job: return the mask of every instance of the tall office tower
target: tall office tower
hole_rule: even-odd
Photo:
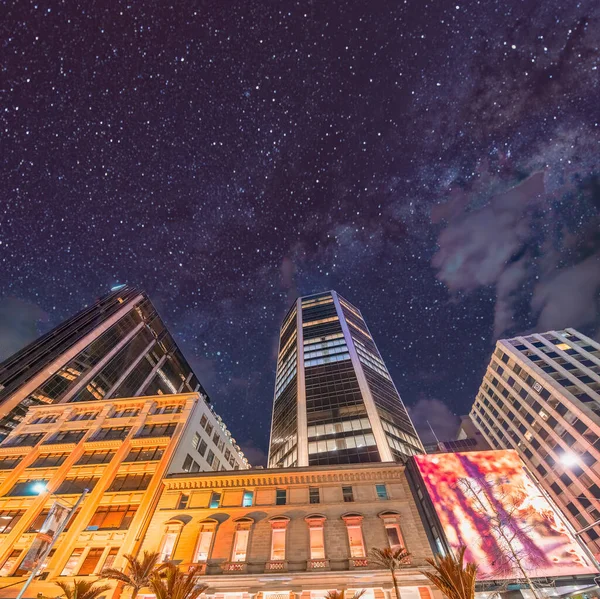
[[[600,344],[572,328],[498,341],[470,415],[492,448],[514,448],[560,507],[578,532],[589,527],[581,536],[595,555],[600,553],[600,409]]]
[[[407,456],[423,452],[423,447],[360,311],[333,291],[298,298],[284,319],[280,334],[268,467],[285,467],[385,461],[400,461]]]
[[[8,434],[20,422],[31,405],[77,402],[122,397],[181,393],[199,391],[206,396],[205,392],[145,293],[133,288],[121,286],[24,348],[0,364],[0,439]]]

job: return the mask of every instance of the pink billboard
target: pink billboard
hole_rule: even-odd
[[[414,458],[450,546],[455,549],[462,545],[467,547],[465,558],[478,564],[478,580],[520,578],[523,567],[530,577],[553,577],[597,573],[593,561],[567,528],[563,519],[526,472],[518,454],[512,450],[501,450],[446,454],[421,455]]]

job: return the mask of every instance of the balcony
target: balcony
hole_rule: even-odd
[[[369,563],[368,558],[364,557],[365,558],[356,558],[352,557],[348,559],[349,563],[349,569],[365,568],[369,566]]]
[[[221,567],[224,573],[247,573],[247,562],[224,562]]]
[[[324,559],[311,559],[307,561],[307,571],[322,570],[329,570],[330,566],[329,559],[322,558]]]
[[[283,572],[287,571],[287,561],[283,560],[279,560],[275,561],[269,561],[265,563],[265,572]]]

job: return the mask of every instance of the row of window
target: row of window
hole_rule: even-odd
[[[357,514],[348,514],[342,517],[346,526],[349,552],[351,558],[367,558],[367,553],[362,528],[363,515]],[[309,531],[309,555],[311,560],[327,559],[324,533],[326,518],[318,513],[305,518]],[[235,520],[235,531],[229,561],[238,563],[247,561],[249,541],[254,522],[251,518],[246,517]],[[287,557],[287,529],[290,518],[282,516],[271,518],[271,538],[270,561],[284,561]],[[215,520],[208,519],[201,523],[192,561],[199,564],[210,559],[218,524]],[[183,523],[179,521],[168,523],[159,550],[159,561],[164,562],[174,558]],[[390,547],[393,551],[404,546],[400,525],[399,513],[389,512],[381,515]]]

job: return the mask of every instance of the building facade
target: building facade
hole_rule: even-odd
[[[515,449],[544,488],[564,512],[574,527],[595,555],[600,554],[600,344],[572,328],[499,341],[494,352],[470,414],[472,420],[493,448]]]
[[[206,395],[195,375],[145,293],[131,287],[121,286],[24,348],[0,364],[0,439],[12,431],[24,417],[30,405],[82,402],[119,397],[180,393],[200,391]]]
[[[162,490],[162,480],[171,472],[193,472],[201,470],[247,469],[247,462],[234,446],[200,393],[192,393],[81,402],[63,405],[32,406],[23,420],[0,445],[0,587],[15,583],[15,590],[28,574],[22,563],[55,500],[73,506],[86,488],[88,492],[49,556],[45,570],[48,583],[40,582],[38,592],[54,597],[57,588],[49,583],[54,579],[71,580],[73,576],[95,575],[106,566],[123,567],[123,554],[138,552],[142,535]]]
[[[359,310],[334,291],[298,298],[285,317],[280,332],[269,456],[269,468],[333,464],[400,461],[407,456],[422,452],[423,448],[405,407]]]
[[[403,465],[389,463],[243,471],[223,473],[175,474],[165,477],[165,487],[146,533],[141,550],[158,551],[162,560],[172,560],[184,570],[195,564],[201,566],[200,583],[208,585],[206,596],[217,599],[322,599],[329,590],[366,590],[366,597],[372,599],[390,599],[394,596],[390,572],[374,565],[369,555],[371,548],[406,547],[413,555],[397,573],[402,599],[427,599],[433,597],[433,590],[421,570],[430,568],[424,559],[433,555],[405,476]]]

